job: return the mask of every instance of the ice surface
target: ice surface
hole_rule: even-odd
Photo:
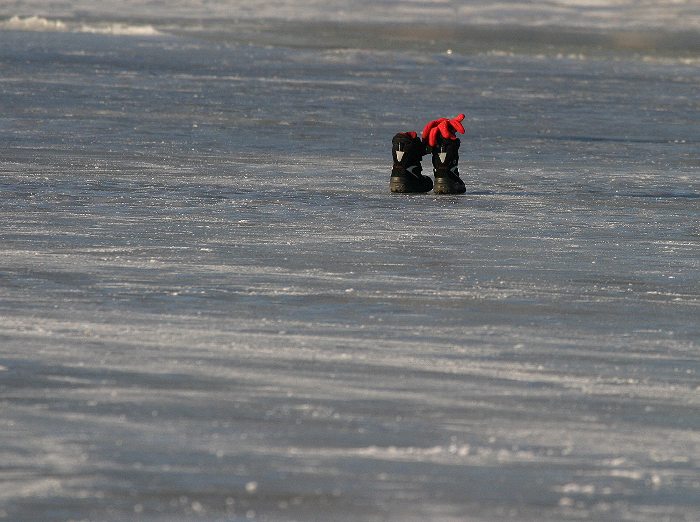
[[[170,34],[145,36],[89,34],[75,27],[164,27],[153,21],[157,3],[130,3],[132,19],[80,15],[80,9],[110,10],[101,2],[61,4],[31,1],[1,9],[66,24],[71,30],[0,30],[0,446],[0,518],[15,521],[57,520],[486,521],[691,521],[700,519],[700,228],[698,55],[648,47],[640,55],[613,45],[567,41],[523,46],[463,40],[447,55],[439,25],[426,25],[437,36],[434,45],[399,31],[373,35],[373,24],[274,21],[170,23]],[[429,117],[468,113],[460,165],[469,190],[465,197],[393,196],[388,193],[389,143],[394,131],[418,129]],[[173,17],[184,16],[206,4],[173,3]],[[630,3],[586,4],[624,14]],[[583,3],[555,2],[551,11],[581,9]],[[693,11],[689,1],[664,8]]]

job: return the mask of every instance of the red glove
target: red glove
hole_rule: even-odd
[[[437,143],[438,132],[446,139],[456,140],[456,132],[464,134],[465,130],[461,123],[465,116],[464,114],[460,114],[453,119],[441,118],[429,122],[424,128],[422,134],[422,139],[425,141],[427,137],[428,146],[434,147]]]

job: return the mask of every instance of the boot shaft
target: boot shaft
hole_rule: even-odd
[[[461,143],[459,138],[453,139],[447,139],[440,137],[437,144],[432,148],[432,162],[436,177],[447,175],[448,172],[453,174],[459,177],[458,167],[459,155],[458,151]]]
[[[419,174],[422,170],[421,161],[425,148],[421,140],[416,136],[412,136],[406,133],[398,133],[393,137],[392,142],[393,171],[401,172],[407,170],[414,174]]]

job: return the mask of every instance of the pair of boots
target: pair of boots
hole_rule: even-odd
[[[466,186],[459,176],[458,165],[460,140],[455,137],[449,139],[438,134],[435,145],[431,146],[423,142],[414,132],[409,133],[397,133],[392,140],[392,146],[393,166],[390,181],[390,192],[395,193],[424,193],[433,190],[435,194],[462,194],[466,192]],[[422,175],[421,156],[432,153],[432,160],[435,183],[430,177]]]

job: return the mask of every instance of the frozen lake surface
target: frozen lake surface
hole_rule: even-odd
[[[434,7],[451,25],[427,21],[424,3],[371,2],[332,21],[339,2],[274,3],[260,14],[222,2],[176,2],[166,18],[159,3],[128,1],[130,18],[101,2],[26,1],[0,11],[0,519],[19,521],[107,520],[416,521],[694,521],[700,519],[700,57],[697,7],[692,2],[553,2],[541,8],[545,27],[511,4],[437,2]],[[397,131],[419,130],[429,118],[467,112],[460,164],[466,196],[390,195],[390,137]],[[398,13],[393,24],[381,6]]]

